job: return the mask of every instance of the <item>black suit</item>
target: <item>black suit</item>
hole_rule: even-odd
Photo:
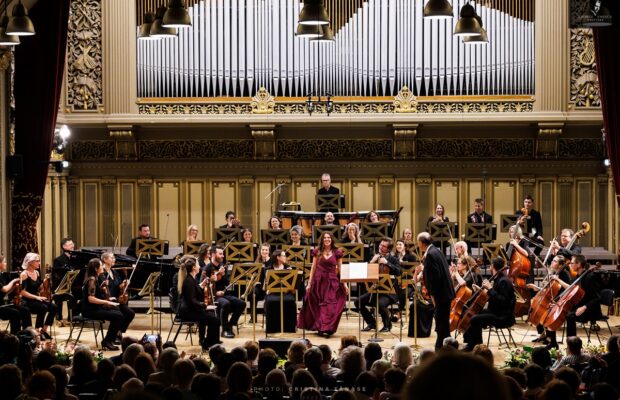
[[[561,246],[556,255],[562,255],[566,260],[570,260],[573,256],[578,255],[582,253],[582,248],[579,244],[574,244],[571,248],[570,250],[563,247],[562,248]]]
[[[371,327],[376,326],[376,320],[374,316],[370,311],[368,307],[375,307],[377,304],[377,299],[371,293],[367,292],[359,296],[354,304],[359,310],[367,325]],[[391,304],[398,302],[398,297],[400,292],[400,288],[396,279],[392,279],[392,283],[396,291],[395,295],[380,294],[378,300],[379,309],[378,311],[382,319],[384,327],[391,328],[391,322],[387,306]],[[401,268],[398,258],[388,253],[385,256],[390,275],[397,277],[401,275]]]
[[[513,284],[509,277],[502,274],[494,283],[492,288],[488,290],[489,300],[487,309],[482,311],[471,319],[471,325],[464,334],[464,340],[467,344],[468,349],[473,349],[474,346],[483,342],[482,337],[482,331],[484,327],[493,326],[501,328],[511,326],[515,323],[514,314],[514,310],[516,299]]]
[[[439,249],[432,245],[427,248],[423,261],[424,267],[423,275],[425,284],[428,292],[434,299],[435,309],[434,315],[435,323],[435,329],[437,336],[435,346],[436,350],[442,347],[444,338],[449,337],[450,335],[449,318],[451,301],[455,297],[455,293],[446,259]]]
[[[541,241],[537,239],[538,236],[543,237],[543,230],[541,214],[536,210],[533,209],[528,212],[526,223],[526,229],[523,230],[525,235],[527,230],[527,237],[539,244],[544,245],[544,241]],[[535,255],[540,255],[542,248],[537,246],[534,250]],[[522,211],[519,210],[514,213],[519,216],[523,215]]]
[[[567,336],[576,336],[576,322],[585,322],[594,321],[602,317],[600,301],[601,282],[596,274],[584,272],[580,281],[579,284],[585,293],[581,301],[574,307],[572,311],[567,314],[566,323],[566,332]],[[579,316],[576,316],[575,311],[582,306],[586,306],[586,311]]]
[[[52,294],[55,291],[68,271],[73,269],[70,264],[70,257],[64,251],[61,255],[53,260],[52,277],[51,281],[52,285]],[[57,307],[57,313],[56,317],[58,321],[63,319],[63,308],[62,306],[63,302],[68,302],[68,307],[72,310],[76,310],[77,303],[70,290],[69,293],[53,296],[53,300]]]
[[[478,214],[474,212],[468,215],[466,224],[475,223],[493,224],[493,216],[485,212],[481,213],[483,214]],[[475,247],[481,246],[482,243],[490,243],[490,241],[486,242],[471,242],[467,241],[468,248],[471,249]]]
[[[217,317],[213,312],[209,312],[205,309],[203,301],[204,299],[204,291],[193,276],[187,275],[182,285],[182,292],[178,299],[178,316],[184,319],[197,322],[199,329],[199,336],[203,349],[207,348],[219,342],[219,329],[220,323]]]
[[[326,189],[322,187],[318,190],[317,195],[338,195],[340,194],[339,189],[333,186],[330,186],[330,188],[326,190]],[[336,208],[322,208],[317,211],[322,212],[337,212],[340,210]],[[342,201],[339,198],[338,202]],[[338,205],[342,205],[344,204],[340,204]]]

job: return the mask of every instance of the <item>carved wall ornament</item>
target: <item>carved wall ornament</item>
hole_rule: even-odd
[[[394,138],[393,141],[393,158],[398,159],[415,158],[416,150],[416,139],[418,124],[410,125],[403,125],[395,124],[393,133]]]
[[[394,100],[394,109],[396,113],[417,113],[417,101],[416,97],[413,93],[407,86],[403,86],[396,96]]]
[[[570,158],[583,160],[584,159],[596,159],[603,160],[605,157],[605,147],[603,141],[597,138],[572,138],[568,139],[559,139],[559,157],[563,159]]]
[[[384,175],[380,176],[379,175],[378,181],[379,185],[393,185],[395,181],[395,180],[394,176],[388,175],[382,176]]]
[[[416,140],[417,151],[416,158],[420,159],[443,158],[462,159],[513,158],[531,158],[533,153],[533,141],[530,139],[517,139],[513,138],[499,139],[486,138],[474,139],[423,138]]]
[[[564,176],[559,176],[557,182],[561,185],[568,185],[573,183],[574,181],[574,177],[570,175],[562,175]]]
[[[145,140],[137,142],[139,159],[144,160],[194,160],[251,159],[253,156],[253,140]]]
[[[591,29],[571,29],[571,39],[570,68],[571,73],[570,82],[570,101],[576,108],[585,107],[600,107],[600,90],[596,68],[594,43]]]
[[[0,71],[4,71],[8,69],[11,64],[12,60],[12,51],[8,50],[3,50],[5,51],[0,51]]]
[[[432,182],[432,180],[430,176],[420,176],[415,178],[415,183],[418,185],[430,185]]]
[[[274,130],[276,125],[250,125],[251,132],[254,139],[254,159],[276,159],[275,133]]]
[[[101,0],[72,0],[68,32],[67,55],[67,73],[66,77],[67,95],[67,105],[66,110],[69,112],[92,111],[102,111],[103,104],[102,53],[102,19]]]
[[[284,139],[276,141],[278,159],[285,160],[308,160],[313,159],[317,160],[330,159],[336,160],[373,159],[388,159],[392,157],[392,140],[374,139],[360,139],[356,140],[344,139],[307,139],[303,140],[291,139]]]
[[[265,87],[261,87],[256,94],[252,99],[251,104],[252,110],[252,114],[274,114],[275,98],[267,91]]]
[[[550,124],[540,123],[539,125],[538,136],[536,142],[536,157],[541,158],[558,158],[558,140],[563,131],[563,124]]]

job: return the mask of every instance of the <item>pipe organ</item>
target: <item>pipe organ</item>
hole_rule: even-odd
[[[263,86],[274,96],[303,97],[310,95],[357,96],[377,97],[394,96],[406,85],[418,96],[519,95],[532,95],[534,91],[534,35],[533,2],[529,0],[490,0],[473,4],[489,36],[489,44],[466,44],[452,34],[460,9],[468,0],[453,0],[454,19],[445,21],[423,19],[424,0],[382,0],[327,2],[336,41],[329,43],[312,43],[310,39],[295,37],[298,15],[303,5],[296,0],[201,0],[188,7],[193,26],[179,30],[176,37],[154,40],[138,41],[137,52],[138,96],[144,98],[219,97],[251,97]]]

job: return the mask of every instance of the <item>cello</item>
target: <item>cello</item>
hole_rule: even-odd
[[[554,304],[549,309],[542,322],[543,326],[549,330],[556,331],[560,328],[566,319],[567,314],[582,300],[585,295],[585,292],[578,283],[589,273],[601,267],[601,263],[597,261],[596,265],[589,267],[583,274],[573,281],[571,285],[560,295],[555,300]]]
[[[515,304],[515,317],[520,317],[527,314],[530,307],[529,301],[530,299],[530,293],[527,287],[527,280],[531,271],[531,263],[528,257],[520,253],[511,242],[508,249],[507,254],[509,262],[509,274],[515,287],[515,293],[517,297],[517,301]],[[513,226],[515,237],[512,239],[516,241],[518,225]],[[523,215],[519,218],[523,218],[527,216],[527,208],[522,209]]]
[[[465,306],[466,309],[462,315],[457,328],[459,332],[464,333],[471,325],[471,319],[481,311],[485,306],[489,299],[488,290],[484,287],[480,287],[472,296]],[[504,266],[489,279],[489,282],[493,282],[504,273],[508,266]]]
[[[530,301],[531,306],[528,315],[527,322],[534,325],[542,324],[549,310],[553,303],[553,300],[562,292],[562,285],[558,282],[549,274],[545,279],[543,287]]]
[[[464,309],[467,303],[473,294],[472,290],[468,287],[466,283],[463,283],[458,286],[456,290],[455,297],[451,302],[450,317],[450,332],[456,330],[458,326]],[[471,273],[471,269],[469,269],[466,275]]]

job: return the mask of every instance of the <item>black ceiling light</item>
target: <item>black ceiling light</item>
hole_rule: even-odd
[[[0,20],[0,46],[14,46],[20,44],[20,40],[18,36],[14,35],[10,35],[6,34],[6,29],[9,19],[6,13]]]
[[[192,25],[190,16],[186,8],[183,0],[170,0],[169,5],[163,17],[162,24],[163,28],[181,28],[188,27]]]
[[[166,7],[165,6],[158,8],[154,22],[152,24],[150,32],[150,36],[154,38],[175,37],[176,35],[176,29],[172,28],[167,28],[163,27],[163,17],[166,11]]]
[[[321,0],[305,0],[304,5],[299,15],[299,25],[329,25],[329,16]]]
[[[435,19],[445,19],[453,17],[453,8],[451,4],[446,0],[429,0],[424,8],[424,18]]]
[[[6,33],[10,35],[25,36],[30,36],[35,34],[35,30],[33,24],[31,20],[28,16],[27,11],[25,7],[20,0],[14,7],[11,18],[10,18],[6,29]]]
[[[483,25],[482,20],[480,16],[476,15],[475,19],[476,18],[480,25],[480,34],[476,35],[468,36],[464,36],[463,39],[463,43],[468,44],[487,44],[488,42],[488,36],[486,31],[483,27]]]
[[[463,6],[460,11],[460,18],[457,23],[454,30],[454,36],[473,36],[481,34],[481,28],[480,24],[476,18],[476,13],[474,8],[468,3]]]
[[[155,17],[154,13],[145,13],[142,25],[141,24],[140,29],[138,35],[138,40],[154,40],[159,39],[156,37],[151,37],[150,33]]]

